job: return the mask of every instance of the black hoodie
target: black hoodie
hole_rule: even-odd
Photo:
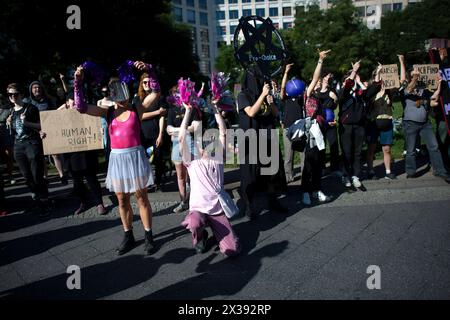
[[[30,84],[29,89],[30,97],[25,99],[24,98],[24,103],[28,103],[33,105],[37,107],[39,111],[43,111],[50,110],[54,109],[53,103],[51,101],[47,96],[44,91],[44,87],[40,81],[34,81]],[[36,84],[37,84],[41,86],[42,94],[41,98],[39,100],[34,96],[32,92],[32,86]]]

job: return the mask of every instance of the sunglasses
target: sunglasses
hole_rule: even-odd
[[[143,84],[149,84],[151,82],[149,81],[143,81]]]
[[[9,98],[10,97],[15,96],[13,97],[18,97],[19,95],[19,93],[8,93]]]

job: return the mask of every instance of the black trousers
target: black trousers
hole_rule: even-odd
[[[310,192],[308,193],[319,191],[321,187],[322,169],[323,166],[321,153],[317,147],[311,148],[307,145],[305,152],[305,157],[304,168],[302,171],[302,188],[304,192]]]
[[[338,138],[338,131],[336,126],[332,127],[327,127],[325,130],[326,142],[328,143],[330,150],[330,167],[331,171],[336,171],[340,169],[339,147]],[[321,152],[323,168],[324,167],[326,166],[326,150],[322,150]]]
[[[343,154],[345,171],[348,176],[359,176],[361,172],[361,157],[362,147],[364,142],[365,136],[365,131],[364,126],[360,125],[352,125],[340,124],[340,138],[341,146]]]
[[[163,151],[164,151],[162,147],[156,147],[156,142],[157,138],[153,138],[155,139],[146,139],[143,144],[144,148],[146,149],[152,146],[153,146],[153,152],[154,154],[152,163],[155,167],[155,185],[160,185],[161,183],[162,177],[164,173],[163,156]],[[165,142],[167,141],[162,141]]]
[[[85,203],[87,200],[87,196],[88,192],[84,183],[84,177],[86,180],[89,188],[94,196],[96,204],[97,205],[103,204],[101,187],[96,175],[96,173],[88,170],[83,170],[79,171],[70,171],[74,181],[74,194],[81,199],[81,201]]]
[[[28,186],[33,194],[34,200],[47,199],[48,197],[48,189],[44,179],[44,160],[42,144],[40,141],[16,141],[14,145],[14,157],[19,167],[21,173],[25,179]]]

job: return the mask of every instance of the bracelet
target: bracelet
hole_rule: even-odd
[[[318,64],[322,64],[323,62],[323,60],[318,60]]]

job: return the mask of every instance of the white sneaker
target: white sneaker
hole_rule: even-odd
[[[354,187],[359,188],[362,186],[362,185],[358,177],[357,176],[353,176],[352,179],[352,183]]]
[[[313,193],[313,197],[319,200],[319,202],[326,202],[330,200],[330,197],[326,196],[322,191],[318,191]]]
[[[180,203],[177,207],[173,209],[173,213],[179,213],[185,211],[189,209],[189,205],[187,203],[181,202]]]
[[[349,177],[343,176],[342,178],[342,182],[345,186],[346,187],[348,188],[351,187],[351,183],[349,179],[347,178]]]
[[[309,193],[305,192],[304,194],[303,192],[302,203],[309,206],[310,204],[311,206],[311,201]]]

